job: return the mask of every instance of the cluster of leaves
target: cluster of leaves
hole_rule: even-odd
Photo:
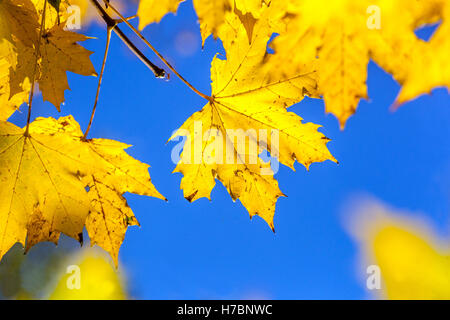
[[[337,162],[327,148],[328,138],[318,131],[319,125],[303,122],[302,117],[286,110],[306,96],[325,99],[326,111],[335,114],[343,127],[348,117],[355,112],[359,99],[366,97],[366,69],[369,59],[373,59],[404,85],[397,103],[406,101],[435,87],[448,85],[450,73],[445,60],[450,44],[447,38],[450,20],[450,5],[444,0],[418,1],[394,0],[356,1],[296,0],[192,0],[199,19],[203,44],[210,35],[221,39],[227,59],[214,58],[211,64],[211,94],[207,95],[196,90],[167,63],[168,67],[198,94],[207,100],[206,105],[187,120],[175,135],[183,135],[188,131],[186,145],[200,145],[205,152],[219,139],[234,150],[235,165],[202,157],[201,162],[179,163],[174,171],[183,173],[181,184],[185,198],[191,201],[204,197],[209,197],[217,179],[225,186],[233,199],[239,199],[251,216],[257,215],[263,218],[272,229],[276,202],[282,193],[268,163],[259,160],[256,164],[248,164],[249,148],[238,148],[233,138],[227,135],[227,129],[277,130],[279,134],[279,150],[272,150],[271,142],[256,134],[249,139],[259,143],[258,156],[263,150],[277,155],[280,162],[293,169],[296,161],[308,168],[311,163],[329,160]],[[128,226],[138,224],[123,195],[126,191],[165,199],[152,185],[147,166],[132,158],[124,151],[129,145],[106,139],[87,139],[73,117],[37,119],[22,129],[8,122],[9,116],[25,101],[31,109],[35,81],[38,85],[44,99],[59,107],[64,100],[64,91],[69,88],[65,71],[86,75],[96,74],[89,58],[91,53],[77,43],[89,39],[83,35],[64,30],[66,2],[55,5],[45,0],[0,0],[0,259],[16,241],[29,248],[40,241],[57,242],[61,232],[80,241],[84,225],[92,241],[109,252],[117,263],[118,252]],[[181,0],[141,0],[137,13],[140,29],[177,10]],[[419,25],[439,21],[443,22],[429,43],[419,40],[413,32]],[[377,5],[382,14],[382,29],[367,28],[367,7]],[[115,29],[114,21],[103,10],[97,0],[92,0],[110,29]],[[110,3],[114,12],[153,49],[141,34]],[[276,54],[268,54],[267,46],[274,33],[279,34],[270,44]],[[195,132],[195,121],[201,121],[203,133]],[[215,129],[217,134],[211,136],[211,129]],[[262,167],[268,174],[261,175]]]
[[[82,242],[82,232],[85,225],[93,244],[97,244],[109,252],[117,263],[118,252],[128,226],[138,224],[123,195],[126,191],[164,199],[151,183],[147,165],[132,158],[124,150],[130,146],[116,141],[101,139],[85,139],[82,131],[72,116],[56,119],[50,118],[39,118],[22,129],[6,121],[0,122],[0,257],[4,255],[14,243],[19,242],[26,246],[26,251],[41,240],[57,243],[61,232]],[[44,5],[45,1],[15,0],[2,0],[1,35],[3,39],[0,60],[5,68],[6,76],[2,75],[2,98],[1,113],[4,121],[10,115],[14,108],[27,98],[33,81],[38,83],[44,99],[50,101],[58,108],[64,100],[64,91],[68,88],[66,70],[85,75],[92,75],[96,73],[89,58],[90,52],[76,43],[85,40],[86,36],[64,30],[64,14],[58,20],[56,8]]]

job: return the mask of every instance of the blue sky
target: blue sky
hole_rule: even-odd
[[[437,233],[444,237],[449,235],[450,127],[450,98],[446,90],[438,89],[405,105],[395,112],[390,110],[400,86],[387,74],[372,62],[368,67],[368,83],[369,101],[362,101],[355,116],[351,117],[344,131],[340,130],[335,116],[324,114],[323,100],[306,99],[290,109],[306,121],[323,125],[322,132],[333,140],[327,146],[341,164],[337,165],[330,161],[312,165],[308,173],[302,165],[296,164],[296,173],[284,166],[276,175],[281,189],[288,197],[277,201],[274,235],[262,219],[256,217],[251,222],[245,208],[238,202],[234,203],[219,181],[212,193],[212,201],[201,199],[191,204],[184,198],[179,186],[181,174],[171,174],[175,166],[170,159],[171,149],[176,143],[165,144],[173,130],[177,128],[206,102],[173,76],[170,81],[155,79],[150,71],[113,35],[97,113],[90,136],[114,139],[134,145],[129,151],[132,156],[151,165],[150,171],[155,187],[169,199],[168,203],[156,199],[127,194],[130,205],[141,224],[140,228],[130,228],[120,254],[121,266],[129,275],[130,290],[133,297],[151,299],[239,299],[243,298],[304,299],[322,298],[355,299],[370,297],[356,274],[358,248],[344,226],[347,214],[344,209],[347,203],[363,194],[372,196],[392,206],[429,217]],[[166,16],[161,23],[146,27],[144,34],[187,79],[203,92],[210,93],[209,64],[216,52],[223,52],[220,42],[209,38],[203,51],[195,13],[190,1],[180,5],[179,14]],[[97,78],[69,74],[70,91],[66,91],[66,102],[61,115],[73,114],[84,129],[87,125],[96,90]],[[103,25],[94,25],[85,32],[97,39],[87,41],[84,46],[95,52],[92,57],[96,70],[100,69],[105,40]],[[33,116],[58,116],[54,107],[38,98],[35,102]],[[26,117],[26,112],[12,116],[12,121],[23,126]],[[432,33],[432,27],[421,31],[420,36],[425,37]],[[154,55],[142,46],[152,61],[159,63]]]

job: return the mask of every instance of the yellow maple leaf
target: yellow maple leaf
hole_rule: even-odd
[[[16,58],[18,54],[16,44],[18,41],[26,47],[32,47],[38,37],[38,29],[39,25],[36,13],[32,2],[28,0],[4,0],[0,2],[0,59],[6,59],[11,66],[15,67],[17,60]]]
[[[0,61],[2,61],[1,85],[1,99],[6,102],[1,107],[4,121],[14,109],[24,101],[23,97],[29,93],[31,79],[38,81],[44,100],[50,101],[59,109],[60,105],[64,100],[64,91],[69,88],[66,75],[66,70],[83,75],[97,75],[89,57],[92,53],[76,43],[88,39],[87,36],[64,30],[64,22],[68,16],[67,12],[63,10],[68,5],[61,5],[61,10],[59,15],[54,8],[47,3],[46,9],[45,30],[42,35],[42,39],[39,39],[39,26],[44,9],[45,0],[4,0],[0,4],[3,8],[0,14]],[[3,59],[10,64],[9,70],[3,67]]]
[[[411,49],[410,58],[407,60],[409,64],[408,68],[405,68],[406,74],[398,77],[402,83],[402,87],[396,101],[397,104],[401,104],[422,94],[431,92],[431,90],[437,87],[450,87],[450,68],[448,62],[448,52],[450,52],[450,41],[449,37],[450,31],[450,3],[447,1],[436,1],[433,6],[429,9],[431,18],[424,22],[431,22],[441,20],[441,24],[431,38],[429,42],[419,41],[418,45]]]
[[[39,87],[43,95],[43,99],[52,102],[59,110],[59,106],[64,100],[64,90],[70,89],[67,80],[66,72],[68,71],[87,76],[96,74],[95,70],[89,57],[93,52],[86,50],[76,42],[85,41],[89,37],[76,33],[63,30],[63,26],[56,26],[45,33],[43,43],[40,50],[41,54],[40,72],[39,83]]]
[[[234,2],[230,0],[215,0],[211,1],[205,0],[193,0],[194,5],[200,24],[200,28],[202,40],[203,45],[209,35],[213,34],[214,38],[217,38],[217,34],[219,29],[225,21],[225,17],[227,12],[231,11],[234,5]]]
[[[260,12],[262,8],[263,3],[271,1],[257,0],[193,0],[193,4],[199,20],[203,45],[211,33],[216,40],[219,30],[224,23],[227,12],[233,12],[235,9],[242,13],[242,21],[250,33],[249,37],[251,40],[251,32],[252,24],[251,20],[259,17]],[[139,27],[141,30],[151,23],[158,22],[169,12],[176,12],[180,3],[185,0],[166,0],[162,1],[150,0],[141,0],[137,14],[140,20]]]
[[[39,26],[36,13],[32,2],[28,0],[5,0],[0,2],[0,120],[5,120],[27,100],[30,87],[28,82],[21,83],[21,89],[17,90],[12,89],[10,83],[10,78],[11,70],[17,69],[18,55],[23,54],[23,50],[28,50],[33,47],[38,37],[38,28]]]
[[[68,84],[66,72],[68,71],[87,76],[96,75],[95,70],[89,57],[92,53],[77,43],[89,39],[89,38],[81,34],[64,30],[63,24],[55,26],[44,33],[42,38],[39,52],[37,69],[35,68],[36,54],[36,50],[29,48],[23,49],[22,53],[18,58],[18,65],[16,69],[11,71],[11,90],[13,94],[23,91],[23,85],[26,81],[34,78],[39,84],[39,88],[43,95],[43,99],[52,103],[59,111],[61,103],[64,102],[64,91],[70,89]]]
[[[408,78],[410,69],[414,69],[413,57],[417,54],[413,49],[421,45],[422,41],[415,36],[414,31],[421,23],[436,21],[437,0],[430,1],[378,0],[353,1],[349,0],[336,1],[318,0],[292,0],[285,8],[285,31],[273,41],[272,47],[276,50],[276,61],[272,63],[270,56],[267,62],[267,68],[273,70],[277,76],[280,71],[291,72],[292,68],[308,64],[317,59],[318,65],[318,85],[325,101],[326,111],[334,114],[339,120],[342,128],[354,112],[361,98],[367,98],[366,80],[367,76],[367,64],[371,58],[388,71],[399,81],[403,82]],[[424,87],[417,90],[424,93]]]
[[[128,156],[124,151],[127,145],[105,139],[93,139],[86,141],[82,139],[83,135],[77,122],[69,115],[58,120],[51,118],[45,119],[39,118],[29,125],[29,133],[8,122],[0,122],[0,181],[2,185],[0,192],[0,259],[14,243],[19,242],[24,245],[27,237],[27,250],[36,243],[43,241],[57,242],[61,232],[80,241],[83,227],[89,214],[93,215],[89,221],[89,232],[94,241],[110,253],[116,262],[119,248],[128,225],[130,212],[122,195],[128,191],[156,197],[163,198],[156,190],[152,184],[147,170],[148,166],[140,163]],[[104,193],[106,197],[115,194],[108,206],[103,205],[108,201],[98,194],[97,186],[87,192],[86,188],[91,184],[92,177],[96,177],[96,181],[109,190]],[[111,202],[120,198],[121,202]]]
[[[277,199],[284,194],[279,189],[269,163],[264,163],[258,155],[264,150],[268,150],[284,164],[292,168],[296,160],[308,168],[311,163],[329,159],[335,161],[325,145],[330,140],[317,130],[319,126],[311,123],[302,123],[302,118],[285,108],[303,99],[305,94],[315,95],[314,70],[303,70],[295,76],[268,81],[259,67],[265,55],[267,43],[271,34],[269,23],[270,11],[266,9],[255,24],[252,40],[249,44],[247,31],[237,15],[232,12],[227,13],[226,22],[221,28],[219,33],[227,53],[227,60],[221,60],[216,56],[211,64],[212,95],[202,110],[193,114],[173,136],[187,136],[181,159],[174,171],[183,173],[181,184],[185,197],[190,201],[203,197],[210,198],[210,193],[214,186],[216,178],[222,182],[234,200],[239,198],[251,215],[260,215],[273,230],[273,218]]]

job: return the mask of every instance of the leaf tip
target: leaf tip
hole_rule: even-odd
[[[269,225],[274,235],[275,233],[276,235],[275,227],[274,229],[274,225],[275,224],[271,223]]]

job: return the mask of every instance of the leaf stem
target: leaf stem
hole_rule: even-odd
[[[38,65],[38,61],[40,54],[40,49],[41,41],[45,27],[45,18],[46,14],[47,0],[45,0],[44,3],[41,21],[38,41],[36,45],[35,55],[35,59],[33,75],[31,81],[31,87],[28,105],[28,108],[27,123],[25,132],[25,136],[29,136],[29,127],[31,120],[31,114],[34,92],[35,84],[37,67]]]
[[[164,78],[166,74],[164,70],[158,67],[151,62],[134,44],[122,31],[117,25],[117,21],[110,17],[97,0],[91,0],[91,1],[108,27],[112,29],[119,37],[138,58],[154,73],[155,77]]]
[[[191,84],[179,73],[176,70],[151,44],[142,34],[142,33],[135,28],[108,0],[103,0],[119,17],[138,37],[151,49],[168,68],[184,83],[193,91],[198,95],[203,98],[211,102],[213,101],[213,98],[201,92],[197,89]],[[98,1],[94,0],[92,1]]]
[[[88,134],[91,128],[93,120],[95,115],[96,109],[98,102],[101,85],[104,72],[106,64],[110,43],[111,38],[111,34],[113,27],[108,26],[107,29],[107,34],[106,45],[102,64],[101,71],[99,77],[98,83],[95,100],[90,119],[89,123],[83,137],[83,140],[86,140]]]

